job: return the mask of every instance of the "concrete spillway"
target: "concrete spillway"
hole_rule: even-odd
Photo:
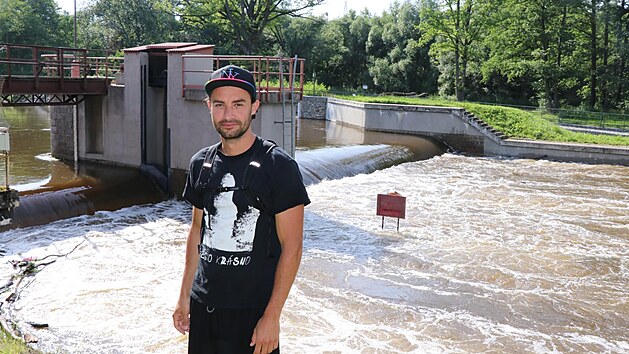
[[[20,205],[14,209],[10,224],[0,226],[0,231],[12,228],[46,224],[58,220],[88,214],[92,214],[100,210],[114,210],[133,205],[157,202],[165,199],[165,195],[159,190],[149,178],[133,170],[121,168],[94,166],[83,168],[82,174],[65,183],[59,184],[40,186],[34,189],[20,192]]]

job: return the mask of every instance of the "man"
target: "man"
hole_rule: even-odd
[[[193,207],[192,223],[187,240],[185,266],[179,300],[173,315],[174,327],[183,334],[189,333],[188,353],[253,353],[258,354],[279,353],[280,315],[300,264],[302,249],[304,206],[310,203],[296,162],[282,150],[256,136],[250,128],[259,106],[253,74],[237,66],[227,66],[215,71],[205,86],[213,125],[221,138],[218,146],[203,149],[192,157],[183,196]]]

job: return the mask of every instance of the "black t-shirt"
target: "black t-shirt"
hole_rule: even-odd
[[[203,212],[199,263],[192,287],[191,296],[207,306],[223,308],[262,308],[266,306],[272,291],[275,272],[281,251],[276,229],[274,215],[301,204],[306,205],[310,202],[297,164],[288,154],[278,147],[271,150],[253,176],[248,188],[254,196],[260,198],[268,210],[261,211],[252,207],[242,190],[219,191],[219,187],[243,187],[244,172],[258,149],[264,149],[261,138],[257,137],[252,147],[242,154],[235,156],[227,156],[218,151],[214,159],[207,184],[201,191],[196,187],[208,148],[204,148],[192,157],[183,194],[184,199]]]

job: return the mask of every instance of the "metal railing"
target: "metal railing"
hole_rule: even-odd
[[[57,78],[62,81],[67,78],[113,78],[116,73],[122,69],[123,58],[111,56],[108,51],[57,47],[36,46],[0,43],[0,74],[8,79],[29,77],[38,78]]]
[[[482,104],[517,108],[538,114],[543,119],[561,125],[572,125],[576,126],[597,128],[614,130],[629,131],[629,114],[589,111],[574,109],[557,109],[542,107],[515,105],[481,102],[476,102]]]
[[[303,97],[305,59],[285,57],[257,56],[206,55],[184,55],[182,66],[182,97],[187,89],[202,89],[212,73],[216,69],[229,64],[238,65],[252,72],[256,82],[260,99],[264,102],[280,102],[283,98],[291,100]]]

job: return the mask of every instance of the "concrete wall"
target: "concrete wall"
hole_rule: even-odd
[[[159,165],[163,167],[169,164],[165,160],[166,156],[164,151],[166,142],[165,135],[166,124],[165,119],[165,88],[147,87],[147,100],[145,130],[146,130],[146,164]]]
[[[51,107],[51,144],[53,156],[66,160],[74,160],[74,140],[72,123],[74,111],[78,106],[78,156],[80,160],[86,160],[108,162],[118,165],[139,166],[129,152],[135,150],[134,141],[138,139],[130,133],[129,126],[134,124],[126,119],[124,115],[124,87],[118,86],[109,86],[107,96],[88,96],[77,106],[61,106]]]
[[[577,162],[601,164],[612,164],[629,166],[629,148],[617,146],[605,146],[582,144],[554,142],[534,141],[511,139],[506,139],[503,144],[497,144],[492,141],[486,141],[484,154],[489,155],[508,156],[521,158],[544,159],[569,162]]]
[[[51,136],[51,152],[54,157],[64,160],[73,161],[74,159],[74,144],[73,121],[73,113],[76,106],[52,106],[50,112]]]
[[[400,133],[426,136],[439,141],[456,150],[474,153],[482,153],[484,149],[484,135],[469,123],[462,119],[465,110],[459,108],[433,107],[406,105],[376,104],[348,101],[331,98],[328,101],[326,116],[330,121],[362,127],[368,130],[385,132]]]
[[[205,94],[203,90],[188,90],[184,93],[183,89],[182,66],[182,53],[168,54],[168,104],[167,108],[168,120],[168,128],[170,132],[170,168],[177,170],[187,170],[191,156],[204,147],[219,142],[219,136],[213,129],[208,108],[203,100]]]
[[[83,150],[88,155],[96,155],[94,156],[104,155],[104,140],[103,103],[104,97],[100,96],[92,96],[90,97],[86,97],[81,107],[83,111],[81,119],[84,134],[82,141],[81,139]]]
[[[143,65],[148,65],[148,57],[147,53],[139,52],[125,53],[125,60],[124,86],[120,86],[123,93],[121,101],[119,96],[109,98],[113,108],[121,109],[122,115],[113,117],[112,125],[107,125],[112,119],[111,115],[105,116],[107,135],[117,135],[115,138],[116,146],[108,146],[112,159],[123,164],[134,166],[140,166],[142,162],[141,149],[141,131],[142,75],[141,69]],[[145,77],[145,83],[149,78]]]
[[[518,139],[503,139],[480,125],[470,114],[459,108],[452,108],[364,103],[333,99],[329,99],[327,113],[328,120],[361,127],[367,130],[422,135],[430,137],[445,143],[460,152],[481,155],[492,155],[589,163],[629,165],[629,148],[609,146],[522,140]]]
[[[109,86],[107,96],[86,97],[79,107],[78,123],[79,127],[79,159],[86,160],[108,162],[113,164],[136,167],[140,166],[139,127],[139,119],[134,119],[125,115],[125,91],[123,86]]]

